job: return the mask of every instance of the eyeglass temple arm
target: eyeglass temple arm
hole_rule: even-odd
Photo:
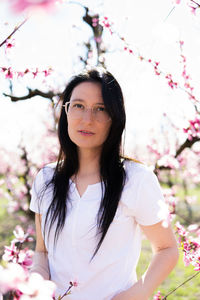
[[[69,101],[68,102],[64,102],[66,103],[63,105],[61,106],[65,107],[65,104],[67,104],[71,102]]]

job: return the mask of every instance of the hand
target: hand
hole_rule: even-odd
[[[121,292],[113,297],[111,300],[147,300],[149,299],[144,296],[133,296],[132,294],[132,296],[127,292],[129,291],[124,291],[122,292]]]
[[[121,292],[113,297],[111,300],[131,300],[131,299],[129,296],[128,298],[127,291],[122,291],[124,292]]]
[[[111,300],[148,300],[149,298],[149,297],[146,293],[143,287],[142,286],[142,281],[141,279],[135,283],[132,287],[126,290],[121,292],[114,296]]]

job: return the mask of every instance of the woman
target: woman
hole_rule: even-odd
[[[163,228],[164,213],[165,209],[164,200],[157,177],[147,166],[137,161],[125,158],[121,154],[121,140],[123,131],[125,127],[125,115],[123,95],[120,87],[113,75],[102,69],[97,68],[72,77],[62,95],[63,104],[58,126],[58,136],[60,144],[60,150],[57,163],[48,164],[39,171],[33,184],[30,208],[35,212],[36,232],[36,249],[32,271],[40,272],[46,279],[50,279],[57,284],[56,296],[63,295],[67,289],[69,281],[76,277],[79,284],[69,296],[65,296],[64,299],[83,300],[147,300],[160,283],[165,279],[177,263],[178,253],[176,241],[170,225]],[[136,268],[141,249],[141,229],[151,243],[154,255],[149,267],[143,276],[137,281]]]

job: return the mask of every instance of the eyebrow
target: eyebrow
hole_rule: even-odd
[[[72,102],[77,101],[82,102],[86,102],[82,99],[76,98],[70,101]],[[96,104],[100,105],[104,105],[104,103],[102,102],[98,103],[95,103],[96,106]]]

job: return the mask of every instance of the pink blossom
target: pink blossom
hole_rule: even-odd
[[[199,227],[199,225],[197,224],[191,224],[188,226],[188,230],[191,232],[195,232]]]
[[[9,261],[13,261],[15,259],[18,252],[17,247],[16,247],[14,242],[11,242],[11,246],[10,247],[6,246],[4,246],[5,250],[4,248],[4,256],[3,254],[2,259],[9,262]]]
[[[194,270],[196,271],[200,271],[200,258],[199,256],[199,261],[195,263],[195,266]]]
[[[30,225],[29,224],[27,231],[28,234],[31,235],[35,235],[35,229]]]
[[[101,37],[96,37],[94,38],[97,43],[100,43],[102,41]]]
[[[183,131],[188,134],[188,139],[191,140],[192,140],[193,137],[200,137],[200,118],[198,116],[193,120],[189,120],[189,126],[187,128],[183,128]]]
[[[104,17],[102,18],[104,19],[100,20],[100,24],[105,27],[110,29],[110,28],[113,23],[114,22],[110,22],[108,19],[108,17]],[[110,32],[111,33],[112,33],[111,29]]]
[[[197,195],[192,195],[194,196],[186,196],[186,199],[188,203],[193,204],[191,203],[196,203],[197,201]]]
[[[92,22],[92,26],[95,27],[97,26],[97,23],[96,22]]]
[[[96,23],[98,22],[98,18],[93,18],[92,21]]]
[[[6,40],[6,47],[8,48],[12,48],[15,44],[15,40],[14,38],[11,42],[8,38],[8,40]]]
[[[13,232],[16,238],[15,241],[18,242],[23,243],[25,241],[29,234],[27,232],[26,235],[23,229],[20,225],[17,225],[15,228],[15,230]]]
[[[199,247],[193,254],[191,258],[191,264],[195,267],[194,270],[196,271],[200,271],[200,245]]]
[[[79,284],[77,280],[78,279],[73,279],[75,280],[70,281],[70,284],[75,287],[77,287]]]
[[[11,199],[10,200],[8,203],[8,208],[7,208],[9,213],[12,213],[19,210],[20,209],[20,205],[18,201],[15,201]]]
[[[167,188],[163,189],[163,193],[165,198],[166,203],[167,203],[169,208],[170,214],[175,214],[175,211],[177,203],[179,200],[179,198],[174,196],[174,193],[172,189],[165,189]]]
[[[7,72],[5,77],[8,78],[12,79],[13,77],[13,71],[12,71],[10,66],[7,70]]]
[[[22,215],[19,215],[17,216],[19,221],[22,223],[27,223],[28,219],[27,217]],[[30,238],[28,236],[27,240],[28,238],[28,242]]]
[[[17,78],[22,77],[24,76],[24,72],[19,71],[18,73],[17,71]]]
[[[189,257],[188,253],[184,252],[183,260],[184,264],[185,267],[189,266],[189,265],[191,261],[190,257]]]
[[[196,11],[197,7],[194,7],[190,6],[191,10],[191,13],[195,15],[196,15]]]
[[[177,229],[178,234],[181,236],[185,237],[189,234],[188,233],[185,229],[180,223],[178,220],[175,225]]]
[[[153,300],[161,300],[165,297],[161,296],[161,292],[159,290],[156,295],[155,294]]]
[[[28,249],[29,248],[26,248],[22,250],[21,249],[18,255],[18,262],[21,266],[25,268],[31,265],[32,265],[32,258],[34,253],[33,251]]]
[[[161,73],[158,69],[157,65],[158,67],[158,63],[156,63],[156,65],[154,67],[155,74],[159,76]]]
[[[41,71],[44,72],[45,77],[46,77],[50,75],[52,71],[52,68],[50,68],[47,70]]]
[[[48,280],[44,280],[42,276],[40,274],[36,273],[31,273],[27,281],[21,282],[22,283],[18,284],[18,288],[23,294],[23,296],[19,299],[32,299],[39,300],[43,299],[48,300],[52,300],[53,294],[54,296],[56,286],[53,282]]]
[[[15,39],[11,38],[9,39],[7,39],[5,45],[5,52],[7,55],[8,51],[9,50],[15,46]]]
[[[0,266],[0,291],[1,293],[5,293],[10,290],[17,289],[18,289],[18,284],[24,281],[27,277],[27,273],[19,264],[13,263],[8,263],[5,269]]]
[[[168,78],[168,85],[173,89],[175,86],[177,89],[178,83],[173,81],[172,76],[171,74],[167,74],[165,77],[167,80]]]
[[[32,78],[35,78],[38,74],[39,72],[37,67],[35,72],[32,72],[32,73],[34,77]]]
[[[167,155],[163,155],[157,162],[158,165],[162,165],[166,167],[169,167],[173,169],[177,169],[179,168],[179,164],[178,160],[173,156],[175,155],[169,154],[165,154]]]
[[[55,4],[56,0],[36,0],[38,1],[32,0],[15,0],[13,4],[13,1],[11,1],[11,6],[14,12],[19,13],[24,11],[29,10],[36,8],[42,8],[44,10],[48,9],[48,10],[52,9]]]

